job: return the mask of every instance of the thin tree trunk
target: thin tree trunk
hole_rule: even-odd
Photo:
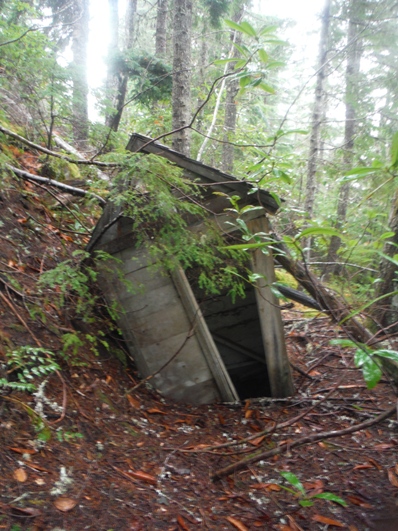
[[[113,131],[118,131],[124,108],[128,84],[128,73],[121,71],[115,75],[114,92],[114,111],[108,117],[106,123]],[[126,53],[132,48],[134,39],[136,12],[137,10],[137,0],[128,0],[127,5],[124,43],[123,48]],[[113,9],[112,24],[117,24],[118,29],[118,23],[115,17],[114,10],[118,0],[110,0],[110,7]],[[113,28],[112,33],[116,32],[116,28]],[[112,41],[115,37],[114,33]]]
[[[174,11],[173,40],[173,76],[172,99],[172,128],[179,131],[174,134],[172,145],[174,149],[184,154],[189,156],[190,152],[190,133],[189,128],[183,128],[190,123],[191,115],[191,42],[192,20],[192,0],[175,0]]]
[[[239,88],[239,81],[236,79],[230,79],[226,81],[225,113],[224,118],[224,142],[222,152],[222,168],[224,172],[232,174],[234,162],[234,146],[230,143],[233,138],[236,129],[237,115],[237,109],[236,98]],[[243,17],[244,9],[244,5],[237,7],[232,18],[234,22],[239,23]],[[242,39],[242,33],[236,31],[231,36],[231,41],[241,45]],[[232,57],[239,57],[239,52],[235,47]],[[232,71],[234,66],[231,62],[228,66],[228,72]]]
[[[73,30],[72,42],[73,62],[73,93],[72,97],[73,109],[73,134],[76,141],[86,141],[88,137],[88,93],[87,70],[87,51],[89,32],[89,0],[76,0],[77,11],[79,15],[75,23]]]
[[[372,314],[375,320],[383,327],[389,327],[398,321],[398,305],[397,296],[390,295],[376,302],[372,307]],[[376,299],[397,290],[396,272],[397,268],[396,264],[386,258],[382,257],[380,264],[379,277],[382,280],[377,285],[375,296]],[[391,258],[397,254],[398,240],[398,192],[396,192],[391,207],[389,219],[389,229],[395,234],[392,238],[385,242],[383,249],[383,254]],[[391,332],[397,332],[398,326],[396,325],[388,330]]]
[[[110,33],[110,38],[108,50],[108,62],[109,60],[106,84],[106,89],[111,105],[110,104],[111,110],[107,112],[105,119],[105,124],[109,127],[111,127],[116,107],[116,101],[115,96],[117,92],[119,73],[115,72],[115,58],[118,54],[119,50],[119,0],[108,0],[109,29]]]
[[[155,44],[156,56],[162,58],[166,58],[167,42],[167,24],[168,4],[168,0],[158,0],[157,12],[156,23]]]
[[[358,20],[360,0],[351,0],[349,8],[349,23],[347,40],[349,44],[347,55],[345,103],[346,110],[345,115],[344,150],[343,160],[345,171],[349,170],[352,166],[354,154],[354,143],[356,124],[356,104],[358,93],[360,63],[362,48],[359,36],[360,28]],[[336,226],[337,230],[342,228],[346,220],[350,188],[350,184],[346,182],[341,187],[339,191]],[[341,244],[341,239],[337,236],[332,236],[327,257],[325,262],[338,262],[338,254]],[[337,274],[342,267],[337,265],[325,266],[324,275]]]
[[[309,218],[312,218],[316,189],[316,175],[321,141],[320,136],[322,121],[324,116],[325,96],[324,86],[326,74],[326,63],[329,46],[330,18],[331,0],[327,0],[322,15],[322,26],[319,47],[319,54],[317,72],[317,78],[315,92],[315,98],[312,116],[311,125],[310,145],[307,169],[306,196],[305,198],[304,209]],[[311,238],[307,242],[307,259],[309,261],[312,243]]]

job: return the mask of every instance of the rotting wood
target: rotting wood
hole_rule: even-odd
[[[268,255],[264,254],[261,249],[257,249],[251,255],[251,268],[253,272],[263,277],[257,281],[255,290],[263,340],[269,380],[271,389],[271,393],[273,397],[286,397],[294,394],[294,388],[290,365],[286,350],[282,320],[279,306],[279,302],[271,290],[271,285],[275,280],[274,263],[272,254],[270,250]],[[258,232],[269,233],[269,227],[266,217],[251,220],[248,224],[248,228],[253,234]]]
[[[247,181],[237,179],[232,176],[214,168],[192,159],[164,145],[154,141],[150,138],[137,134],[133,134],[128,144],[127,149],[133,152],[151,153],[163,157],[189,172],[192,172],[197,179],[198,176],[204,179],[203,183],[213,188],[217,186],[224,186],[231,192],[235,192],[239,194],[243,200],[253,188]],[[260,190],[252,195],[253,201],[263,206],[269,213],[274,213],[278,210],[279,206],[273,196],[268,192],[264,190]]]

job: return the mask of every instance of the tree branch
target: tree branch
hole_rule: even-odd
[[[23,179],[49,185],[67,192],[73,195],[82,196],[87,196],[95,198],[102,206],[106,206],[106,200],[94,193],[78,188],[68,185],[52,179],[32,174],[26,171],[20,169],[6,163],[6,167],[17,175],[23,178]]]
[[[398,402],[396,404],[376,417],[361,423],[342,430],[325,432],[309,435],[298,439],[292,442],[287,441],[282,443],[278,447],[268,451],[262,452],[250,458],[244,459],[216,471],[212,476],[212,480],[217,480],[243,469],[260,460],[267,459],[296,447],[316,442],[322,440],[339,437],[365,429],[386,419],[394,414],[397,410]]]
[[[114,163],[109,163],[98,161],[77,160],[65,156],[32,142],[8,129],[0,125],[0,132],[1,132],[17,140],[31,148],[42,152],[54,157],[59,158],[66,161],[74,164],[87,165],[93,165],[98,167],[107,168],[111,168],[120,167],[120,164]]]

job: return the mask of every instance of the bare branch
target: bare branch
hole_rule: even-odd
[[[66,161],[70,163],[81,165],[91,165],[103,168],[113,168],[120,167],[120,164],[114,163],[108,163],[99,161],[89,160],[78,160],[65,156],[32,142],[8,129],[0,125],[0,132],[1,132],[17,140],[31,148],[35,149],[46,154]]]
[[[21,177],[26,180],[32,181],[47,185],[52,186],[67,192],[73,195],[82,196],[87,196],[95,198],[100,204],[104,206],[106,204],[106,200],[94,193],[62,183],[58,181],[48,178],[32,174],[26,171],[20,169],[6,163],[6,167],[17,175]]]

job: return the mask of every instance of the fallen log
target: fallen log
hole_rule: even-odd
[[[299,303],[307,307],[320,311],[322,311],[322,307],[320,305],[316,300],[302,292],[293,288],[284,285],[277,282],[273,284],[283,296],[289,299]]]

